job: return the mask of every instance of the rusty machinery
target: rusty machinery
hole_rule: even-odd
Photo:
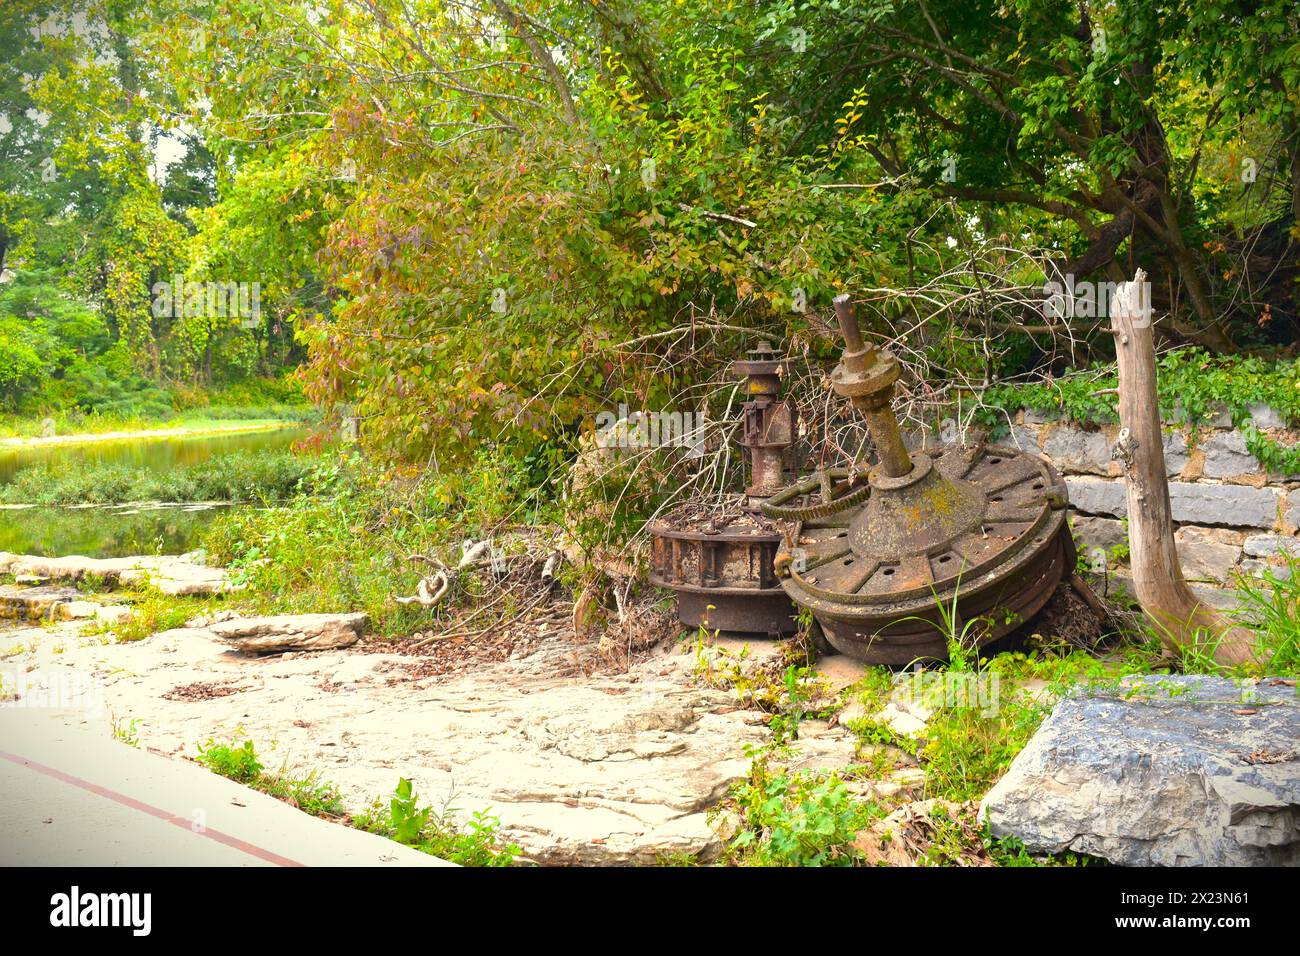
[[[781,397],[782,358],[769,343],[761,342],[732,366],[736,373],[745,377],[747,399],[742,408],[743,422],[741,443],[747,452],[749,480],[743,499],[731,507],[694,512],[688,507],[652,523],[651,583],[676,591],[679,617],[684,624],[719,630],[778,635],[796,632],[795,609],[776,575],[773,561],[784,537],[780,524],[759,514],[758,506],[783,486],[785,455],[797,435],[795,405]]]
[[[1011,448],[987,444],[949,445],[930,452],[908,453],[890,403],[900,368],[897,358],[864,342],[847,295],[834,301],[846,348],[831,378],[832,389],[863,414],[879,460],[871,469],[824,474],[772,496],[763,508],[769,516],[794,520],[793,533],[775,562],[785,590],[797,604],[809,608],[831,647],[868,663],[906,665],[918,659],[945,659],[951,630],[984,644],[1003,635],[1041,609],[1076,561],[1067,523],[1065,485],[1050,464]]]
[[[784,454],[795,438],[796,416],[794,405],[781,399],[782,360],[768,342],[762,342],[733,365],[733,371],[746,377],[747,401],[742,405],[743,425],[741,445],[747,449],[751,481],[745,492],[752,506],[777,493],[784,484]]]

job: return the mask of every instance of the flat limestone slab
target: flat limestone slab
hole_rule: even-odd
[[[1117,688],[1063,699],[981,804],[994,836],[1017,836],[1033,852],[1079,851],[1127,865],[1300,865],[1300,703],[1294,681],[1264,679],[1254,685],[1225,678],[1158,675],[1127,679]]]
[[[74,589],[66,587],[42,585],[27,587],[0,585],[0,617],[34,620],[54,615],[60,607],[76,602],[80,602],[82,595]]]
[[[235,618],[209,624],[204,629],[220,640],[245,652],[264,653],[337,649],[351,646],[357,642],[365,630],[368,620],[364,613],[322,614],[281,615]]]
[[[0,552],[0,573],[41,578],[51,581],[76,582],[92,576],[110,584],[151,583],[163,593],[171,595],[205,595],[234,590],[223,569],[208,567],[193,560],[190,555],[158,556],[147,555],[118,558],[93,558],[82,556],[72,556],[53,558]]]
[[[480,809],[500,819],[502,837],[520,845],[527,859],[544,864],[653,864],[667,853],[716,857],[722,843],[709,824],[709,812],[752,767],[746,749],[771,740],[766,714],[745,709],[736,694],[700,684],[694,649],[670,647],[624,673],[594,674],[587,662],[596,652],[590,644],[558,633],[505,660],[428,673],[432,659],[382,651],[382,645],[252,657],[231,653],[201,627],[178,628],[125,644],[106,643],[103,636],[80,636],[72,623],[0,633],[0,654],[11,654],[2,664],[54,693],[87,689],[106,737],[110,720],[135,729],[143,746],[163,754],[193,757],[204,742],[252,739],[266,767],[316,773],[338,786],[353,813],[391,795],[401,776],[414,781],[422,804],[444,807],[459,821]],[[854,761],[854,736],[841,726],[817,732],[807,720],[790,760],[834,769]],[[768,651],[770,642],[754,641],[754,655]]]

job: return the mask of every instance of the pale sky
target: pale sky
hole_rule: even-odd
[[[158,140],[149,170],[150,178],[159,183],[170,166],[184,157],[186,150],[180,134],[190,131],[186,128],[170,132]],[[58,32],[66,28],[67,21],[59,18],[51,18],[30,28],[34,36]],[[89,29],[84,12],[79,11],[72,17],[72,30],[79,35],[86,35]],[[12,132],[12,124],[7,115],[0,112],[0,135]],[[36,111],[28,111],[28,116],[44,126],[46,120],[44,115]]]

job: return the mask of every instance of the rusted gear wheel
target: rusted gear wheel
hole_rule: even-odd
[[[1009,632],[1041,609],[1076,559],[1066,519],[1064,483],[1049,463],[1007,447],[991,445],[957,445],[911,456],[912,470],[898,478],[872,472],[870,499],[857,508],[799,523],[792,554],[778,556],[777,565],[786,575],[781,584],[796,603],[809,608],[821,625],[827,641],[839,651],[872,664],[906,665],[917,659],[946,659],[951,629],[972,643],[984,644]],[[951,614],[955,605],[955,624],[950,628],[941,609]]]
[[[870,489],[865,473],[840,468],[826,470],[782,489],[759,506],[762,513],[771,518],[781,520],[810,520],[828,517],[861,503],[869,497]]]

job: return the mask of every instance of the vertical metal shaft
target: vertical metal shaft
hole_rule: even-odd
[[[855,405],[863,415],[880,460],[879,470],[887,477],[900,477],[909,473],[914,466],[904,443],[891,405],[892,389],[881,406],[875,407],[868,406],[865,398],[853,400]]]
[[[833,302],[839,326],[846,345],[845,354],[851,354],[866,353],[866,348],[856,318],[852,302],[850,296],[846,293],[834,298]]]
[[[834,379],[836,391],[848,397],[864,417],[879,458],[879,472],[888,477],[900,477],[909,473],[913,466],[892,410],[893,383],[897,377],[897,360],[864,341],[856,319],[851,298],[844,293],[833,300],[838,323],[846,346]]]

